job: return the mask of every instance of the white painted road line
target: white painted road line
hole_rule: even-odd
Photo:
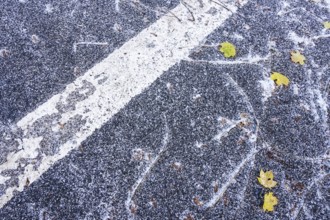
[[[0,197],[0,209],[12,198],[14,190],[23,191],[28,178],[30,183],[36,180],[57,161],[66,156],[71,150],[76,148],[97,129],[99,128],[121,109],[135,96],[139,94],[158,78],[166,70],[188,56],[191,50],[200,44],[205,37],[218,27],[237,10],[234,1],[228,3],[225,8],[214,1],[204,0],[191,0],[188,7],[180,4],[149,27],[144,30],[106,58],[89,70],[83,75],[67,86],[63,92],[54,96],[35,110],[27,115],[18,122],[17,126],[23,130],[25,135],[21,144],[23,148],[19,151],[11,153],[7,158],[7,162],[0,165],[0,172],[9,169],[17,169],[21,159],[34,159],[39,154],[41,158],[36,168],[36,164],[27,164],[23,173],[18,176],[19,186],[7,188],[5,194]],[[57,130],[56,125],[63,125],[78,117],[84,121],[78,127],[70,139],[60,146],[58,151],[52,155],[41,154],[37,151],[43,147],[39,144],[46,137],[31,134],[31,130],[35,129],[37,121],[54,114],[60,114],[60,119],[56,121],[47,121],[38,126],[46,128],[52,127],[54,134]],[[86,97],[70,104],[70,97],[76,93]],[[66,106],[71,104],[75,107],[59,111],[59,105]],[[247,1],[240,1],[241,7],[248,2]],[[0,182],[7,177],[0,175]],[[54,135],[54,138],[62,138]],[[83,89],[88,85],[87,90]]]

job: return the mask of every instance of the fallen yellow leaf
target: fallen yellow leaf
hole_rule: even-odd
[[[325,29],[330,29],[330,21],[326,21],[324,22],[323,23]]]
[[[223,53],[223,55],[227,58],[231,57],[235,57],[236,53],[236,49],[234,45],[232,43],[226,42],[224,42],[220,44],[219,51]]]
[[[266,188],[271,188],[276,186],[277,182],[273,180],[274,176],[272,171],[270,171],[264,172],[262,169],[260,172],[260,177],[257,178],[259,183]]]
[[[290,82],[290,81],[287,77],[282,74],[277,72],[273,72],[270,78],[274,81],[275,81],[275,82],[278,86],[283,85],[284,85],[288,86]]]
[[[273,192],[268,192],[270,193],[266,193],[264,197],[264,201],[263,208],[264,211],[274,211],[274,206],[278,204],[278,200],[273,194]]]
[[[294,52],[296,51],[292,51],[291,54],[291,58],[292,62],[301,64],[302,65],[303,65],[306,59],[304,55],[303,55],[298,51]]]

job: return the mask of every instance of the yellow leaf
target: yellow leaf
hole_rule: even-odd
[[[224,42],[220,44],[219,51],[223,53],[226,58],[233,57],[235,57],[236,53],[236,49],[234,45],[232,43],[226,42]]]
[[[266,188],[271,188],[276,186],[277,182],[273,180],[274,176],[272,171],[270,171],[264,172],[262,169],[260,172],[260,177],[257,178],[259,183]]]
[[[325,29],[330,29],[330,21],[326,21],[324,22],[323,23]]]
[[[274,211],[274,206],[278,204],[278,199],[274,196],[272,192],[268,192],[270,193],[265,194],[264,199],[263,210],[266,211]]]
[[[304,55],[300,54],[300,52],[298,51],[294,52],[296,51],[292,51],[291,54],[291,58],[292,62],[301,64],[302,66],[304,63],[304,62],[306,59]]]
[[[290,80],[285,76],[280,73],[276,72],[273,72],[270,78],[274,81],[275,81],[275,82],[278,86],[283,85],[284,85],[288,86],[290,82]]]

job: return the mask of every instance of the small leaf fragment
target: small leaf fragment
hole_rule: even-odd
[[[290,81],[287,77],[282,74],[278,72],[273,72],[270,78],[274,81],[275,81],[276,85],[279,85],[277,86],[283,85],[288,86],[290,82]]]
[[[325,29],[330,29],[330,21],[326,21],[324,22],[323,23]]]
[[[203,204],[204,203],[200,201],[198,197],[194,197],[193,200],[194,203],[198,206],[202,206]]]
[[[235,57],[236,55],[236,50],[235,46],[231,43],[227,42],[224,42],[220,44],[219,51],[223,53],[223,55],[227,58],[231,57]]]
[[[270,211],[270,212],[274,211],[274,206],[278,204],[278,199],[273,194],[273,192],[268,192],[270,193],[266,193],[264,197],[263,210],[266,211]]]
[[[295,63],[300,63],[298,64],[302,65],[304,64],[306,59],[304,55],[303,55],[298,51],[291,51],[291,61]]]
[[[270,171],[264,172],[261,168],[260,174],[261,175],[257,178],[259,183],[266,188],[272,188],[276,186],[277,182],[273,180],[274,176],[272,171]]]

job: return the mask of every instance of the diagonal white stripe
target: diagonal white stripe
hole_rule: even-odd
[[[58,121],[46,121],[40,125],[41,129],[50,127],[54,128],[54,138],[61,139],[56,130],[57,123],[64,124],[79,117],[82,122],[75,125],[75,132],[71,134],[70,139],[59,147],[55,155],[41,155],[41,160],[38,166],[31,164],[26,165],[23,173],[19,177],[19,186],[7,188],[5,194],[0,197],[0,208],[12,198],[14,190],[22,191],[28,177],[30,183],[36,180],[57,161],[67,155],[71,150],[76,148],[97,129],[99,128],[121,109],[135,96],[139,94],[153,82],[165,71],[178,62],[189,55],[190,50],[199,45],[202,40],[236,11],[235,1],[230,1],[225,8],[215,1],[205,0],[190,0],[189,4],[180,4],[149,27],[144,30],[106,58],[66,87],[64,91],[56,95],[20,120],[16,125],[24,130],[23,149],[8,155],[6,163],[0,165],[0,172],[7,169],[17,169],[20,160],[24,158],[36,158],[41,147],[40,143],[46,137],[31,134],[31,130],[35,129],[37,121],[55,114],[61,115]],[[74,103],[68,103],[72,94],[85,95],[83,99]],[[74,104],[74,108],[69,108],[59,112],[59,106]],[[241,7],[248,2],[247,1],[240,1]],[[9,177],[0,176],[0,182]],[[88,85],[87,91],[81,90]]]

